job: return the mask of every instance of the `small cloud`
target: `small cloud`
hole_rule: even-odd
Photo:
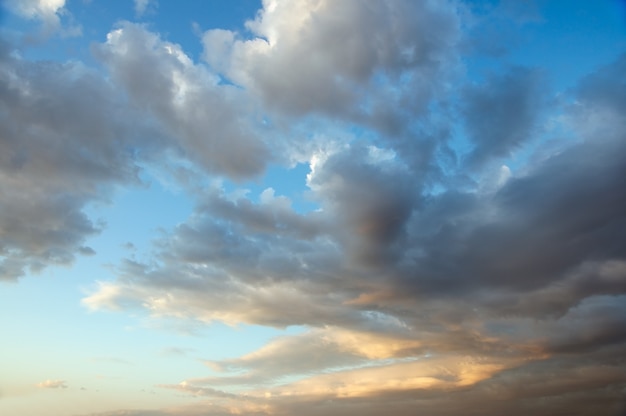
[[[86,246],[83,246],[79,248],[79,253],[83,255],[90,256],[95,255],[96,253],[94,249],[90,247]]]
[[[135,10],[136,16],[139,17],[143,16],[147,11],[156,7],[156,2],[152,0],[134,0]]]
[[[193,352],[196,350],[189,348],[170,347],[166,348],[163,348],[160,352],[161,355],[168,356],[183,356],[181,357],[187,356],[189,352]]]
[[[46,380],[37,384],[37,387],[43,388],[56,389],[65,389],[69,387],[66,384],[65,380]]]

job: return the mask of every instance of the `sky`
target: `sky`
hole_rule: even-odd
[[[4,0],[0,2],[0,386],[0,414],[8,416],[181,416],[508,415],[626,416],[626,2],[616,0],[526,1],[504,0]]]

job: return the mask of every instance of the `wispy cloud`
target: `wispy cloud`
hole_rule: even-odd
[[[37,384],[37,387],[49,389],[64,389],[68,388],[68,387],[65,380],[46,380]]]
[[[147,13],[156,11],[158,4],[157,0],[134,0],[134,8],[136,17],[140,18]]]

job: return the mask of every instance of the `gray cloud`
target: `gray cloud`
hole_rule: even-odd
[[[428,303],[428,295],[468,299],[479,311],[540,316],[562,313],[590,295],[623,293],[621,266],[605,270],[623,261],[623,213],[626,209],[620,182],[624,174],[624,141],[617,129],[612,136],[597,137],[591,132],[581,141],[528,167],[528,171],[486,193],[451,189],[428,195],[393,151],[355,144],[316,156],[308,184],[323,210],[312,214],[297,214],[290,209],[288,199],[265,193],[266,202],[256,205],[242,198],[229,199],[220,191],[212,191],[193,217],[160,243],[165,267],[153,269],[137,264],[139,273],[125,267],[125,280],[143,283],[125,293],[160,291],[162,295],[177,293],[174,299],[189,299],[166,308],[166,313],[197,314],[210,320],[222,317],[272,325],[307,324],[363,325],[368,319],[367,310],[386,313],[419,325],[423,309],[405,306],[410,298]],[[102,297],[91,296],[87,303],[113,306],[120,300],[116,293],[101,291]],[[219,293],[215,300],[201,306],[199,290],[209,295]],[[537,295],[536,303],[518,295]],[[605,77],[603,69],[595,77]]]
[[[253,129],[255,109],[252,102],[238,89],[233,86],[219,84],[219,78],[202,66],[194,64],[178,45],[161,40],[158,35],[150,32],[142,26],[123,22],[120,27],[108,34],[106,43],[94,46],[94,53],[107,67],[114,81],[128,93],[133,105],[147,112],[153,120],[173,138],[173,144],[188,158],[212,173],[224,174],[237,179],[247,178],[261,173],[270,156],[268,148]]]
[[[67,264],[72,262],[76,254],[93,254],[93,250],[85,246],[86,239],[101,228],[84,214],[83,209],[90,202],[107,200],[115,185],[139,183],[135,149],[141,147],[144,156],[150,155],[154,146],[137,138],[150,133],[150,129],[132,122],[133,112],[125,111],[119,95],[98,73],[78,63],[29,62],[18,58],[11,52],[10,45],[6,44],[0,59],[0,116],[3,120],[0,130],[0,279],[15,279],[28,270],[36,272],[50,264]]]
[[[390,125],[401,120],[399,113],[413,114],[422,111],[432,94],[439,86],[440,75],[455,68],[452,52],[459,35],[459,20],[454,7],[448,4],[404,1],[386,2],[350,0],[339,3],[328,1],[316,3],[305,1],[277,2],[263,9],[254,21],[247,22],[247,27],[256,37],[251,40],[240,40],[235,33],[222,30],[210,30],[204,34],[205,59],[214,68],[236,83],[246,86],[260,95],[265,103],[284,112],[295,115],[322,114],[354,120],[367,124],[373,121],[377,127],[385,129],[398,129]]]
[[[124,266],[119,282],[105,284],[84,302],[94,308],[146,302],[152,314],[279,326],[302,324],[318,328],[297,336],[278,339],[248,356],[207,363],[222,374],[189,380],[185,391],[231,401],[231,396],[216,393],[215,386],[246,388],[247,394],[281,414],[301,409],[304,413],[371,414],[389,406],[404,415],[419,409],[430,414],[451,414],[469,408],[476,414],[529,413],[549,415],[560,409],[579,409],[582,416],[603,407],[618,410],[625,381],[617,352],[625,345],[623,299],[625,285],[623,241],[626,206],[621,184],[625,171],[620,95],[602,94],[605,78],[615,76],[614,64],[589,76],[575,92],[580,104],[566,107],[564,121],[572,126],[585,114],[593,122],[578,131],[578,140],[528,162],[524,170],[496,180],[490,187],[450,188],[432,194],[408,164],[411,159],[390,149],[351,142],[314,153],[307,183],[321,210],[307,214],[295,213],[288,199],[266,190],[257,204],[236,192],[230,195],[218,188],[207,190],[192,218],[159,243],[162,268],[139,264]],[[488,137],[474,154],[483,161],[505,157],[512,149],[535,136],[530,114],[499,147]],[[427,365],[429,359],[440,363],[443,373],[417,366],[421,378],[401,381],[402,387],[382,387],[382,383],[395,383],[395,368]],[[472,123],[490,115],[489,106],[473,107]],[[476,94],[489,96],[492,84],[477,87]],[[522,70],[521,86],[536,76]],[[368,390],[368,378],[380,381],[377,390]],[[536,376],[545,381],[529,388]],[[270,390],[271,398],[261,393],[261,386]],[[526,95],[526,88],[518,85],[513,88]],[[598,110],[611,117],[596,118]]]
[[[107,200],[117,187],[136,185],[142,163],[173,170],[168,154],[187,162],[203,184],[193,188],[196,206],[189,218],[158,238],[150,257],[120,261],[113,281],[99,283],[83,304],[94,309],[140,309],[155,317],[279,326],[306,325],[304,333],[276,339],[246,356],[204,362],[220,374],[158,386],[215,402],[172,411],[118,411],[118,415],[227,414],[234,408],[245,414],[476,414],[600,414],[621,411],[625,381],[622,354],[626,343],[624,299],[626,291],[626,197],[622,183],[626,173],[626,90],[621,79],[626,63],[625,56],[585,77],[578,86],[545,107],[547,83],[540,70],[515,67],[470,84],[463,79],[459,45],[464,9],[451,3],[405,2],[269,2],[248,26],[254,38],[244,40],[235,32],[212,30],[203,35],[206,65],[193,62],[181,47],[138,25],[123,22],[92,50],[106,72],[102,74],[77,63],[57,64],[22,60],[4,43],[0,52],[0,220],[0,277],[10,280],[53,264],[70,264],[77,254],[89,255],[88,239],[102,227],[84,214],[88,204]],[[281,158],[307,160],[311,168],[306,184],[317,209],[300,213],[287,198],[268,187],[256,200],[241,189],[206,184],[217,175],[240,181],[259,176],[268,164]],[[462,124],[473,146],[464,161],[453,143]],[[542,119],[558,123],[558,135],[549,146],[539,141],[553,133],[540,127]],[[537,147],[536,153],[509,161],[518,148],[531,153],[530,143]],[[455,92],[451,81],[467,86]]]
[[[309,177],[308,183],[321,203],[327,214],[335,218],[344,232],[337,236],[338,241],[347,249],[347,254],[352,254],[358,262],[374,266],[391,261],[390,256],[403,242],[403,232],[413,209],[419,201],[417,194],[419,184],[410,177],[407,170],[393,161],[384,162],[387,155],[378,155],[375,148],[352,147],[347,151],[334,154],[316,165],[314,170]]]
[[[539,70],[519,67],[508,69],[504,74],[492,74],[485,80],[483,85],[472,85],[466,88],[463,94],[463,101],[464,105],[462,110],[467,130],[475,147],[468,156],[468,165],[475,167],[493,158],[502,158],[508,156],[515,150],[519,149],[523,143],[531,139],[536,130],[539,116],[543,113],[542,108],[545,104],[545,82]]]
[[[108,81],[105,75],[76,62],[62,63],[21,60],[10,42],[2,41],[0,69],[0,115],[5,121],[0,128],[0,190],[4,196],[0,205],[0,276],[4,279],[15,279],[27,272],[36,272],[52,264],[70,265],[76,254],[91,255],[94,251],[85,245],[87,238],[100,231],[101,227],[83,213],[89,203],[107,201],[118,186],[139,185],[140,165],[149,166],[158,160],[191,159],[191,168],[228,175],[237,180],[259,174],[271,158],[269,149],[253,130],[258,124],[252,103],[235,87],[218,85],[217,77],[191,61],[178,46],[163,41],[140,26],[127,23],[109,34],[107,42],[94,47],[94,53],[109,69],[112,81]]]

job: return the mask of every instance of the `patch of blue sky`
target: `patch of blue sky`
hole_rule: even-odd
[[[493,27],[477,27],[473,36],[485,39],[489,50],[480,50],[481,54],[474,54],[464,59],[468,64],[469,75],[471,79],[480,79],[481,75],[496,72],[504,66],[516,65],[545,68],[548,72],[555,89],[562,90],[573,86],[581,76],[592,71],[598,63],[609,63],[619,54],[626,51],[626,3],[622,0],[604,0],[600,1],[572,0],[565,3],[554,1],[522,2],[503,2],[504,5],[513,5],[507,16],[508,20],[500,21]],[[495,2],[475,2],[475,11],[494,13]],[[536,4],[536,10],[525,16],[518,14],[524,7]],[[510,29],[511,25],[516,28],[513,35]]]
[[[564,8],[563,3],[555,1],[541,2],[541,22],[525,27],[525,47],[512,50],[511,59],[513,63],[534,67],[543,67],[548,71],[552,85],[558,90],[574,87],[581,77],[593,71],[600,65],[607,64],[626,51],[626,14],[624,2],[620,0],[591,1],[585,0],[570,0]]]
[[[177,225],[187,219],[193,209],[193,201],[185,194],[166,189],[159,181],[148,179],[144,186],[120,191],[107,204],[101,203],[90,206],[86,210],[89,217],[97,222],[103,223],[103,231],[88,241],[87,245],[96,251],[100,260],[113,262],[120,258],[135,253],[148,252],[154,239],[160,236],[162,232],[170,231]]]
[[[168,41],[181,44],[187,55],[197,62],[199,61],[203,52],[203,48],[200,37],[203,32],[210,29],[221,29],[234,31],[244,38],[251,35],[245,27],[245,22],[253,19],[262,5],[261,0],[243,0],[235,2],[222,1],[187,0],[176,2],[159,2],[156,12],[147,14],[142,18],[148,22],[153,22]]]
[[[540,1],[536,18],[523,22],[518,22],[520,30],[516,34],[516,38],[502,55],[483,54],[466,57],[464,63],[470,82],[482,82],[487,75],[500,72],[516,65],[541,68],[547,78],[546,109],[532,141],[526,142],[501,161],[502,165],[507,167],[515,174],[522,174],[528,164],[541,157],[537,152],[538,147],[542,147],[544,153],[550,149],[555,153],[579,139],[574,131],[569,131],[563,119],[563,106],[568,104],[568,91],[574,88],[583,76],[613,61],[621,54],[626,53],[626,2],[619,0],[592,2],[584,0],[572,0],[565,8],[560,2]],[[473,146],[464,133],[462,126],[452,123],[454,131],[450,145],[459,158],[460,166],[465,155],[469,154]],[[439,163],[444,171],[452,173],[445,163]],[[480,180],[470,173],[469,178]]]
[[[308,163],[298,163],[293,166],[286,166],[274,164],[268,166],[265,172],[261,177],[240,183],[235,183],[228,180],[223,181],[223,186],[226,193],[231,194],[240,192],[245,189],[247,197],[256,202],[260,202],[261,195],[271,184],[271,188],[274,189],[274,197],[287,196],[291,201],[291,205],[295,212],[302,214],[319,209],[319,205],[311,196],[311,191],[306,182],[306,176],[310,171],[310,167]]]
[[[299,333],[303,330],[296,326],[285,330],[249,325],[228,326],[218,322],[210,324],[195,325],[192,332],[184,330],[189,323],[181,321],[153,320],[141,312],[129,315],[112,312],[89,312],[81,306],[83,273],[95,269],[84,260],[78,260],[72,269],[48,268],[40,276],[23,278],[19,284],[5,286],[0,293],[0,302],[3,312],[0,316],[0,326],[10,337],[0,344],[0,365],[5,375],[11,375],[12,380],[5,380],[0,374],[0,384],[7,383],[30,385],[45,379],[54,378],[67,380],[69,384],[96,388],[98,378],[116,378],[115,384],[126,390],[152,387],[156,381],[165,384],[177,383],[190,376],[204,377],[214,372],[201,361],[205,359],[217,360],[238,357],[258,349],[276,336]],[[187,353],[167,356],[164,352],[173,349]],[[46,305],[44,312],[40,305]]]

